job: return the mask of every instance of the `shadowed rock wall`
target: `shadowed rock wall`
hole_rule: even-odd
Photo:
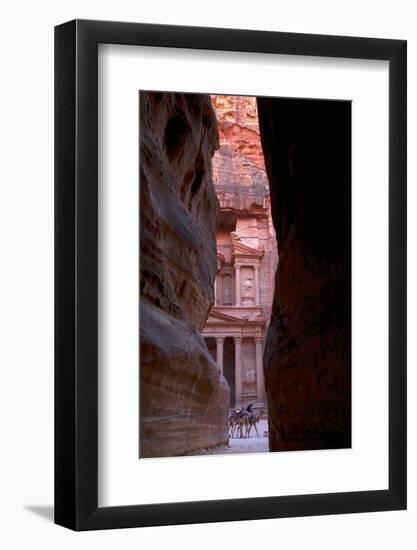
[[[218,135],[216,121],[209,96],[193,94],[140,93],[140,260],[141,282],[140,315],[140,457],[180,455],[190,451],[227,442],[227,418],[229,398],[229,388],[200,335],[214,300],[214,282],[216,271],[216,223],[219,207],[211,179],[211,158],[218,145]]]
[[[270,183],[272,214],[277,236],[279,258],[271,323],[268,332],[264,358],[266,387],[269,410],[270,449],[274,451],[349,447],[351,443],[350,407],[351,391],[351,221],[351,103],[310,100],[274,100],[258,97],[259,121],[266,168]]]

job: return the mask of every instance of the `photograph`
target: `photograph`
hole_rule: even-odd
[[[351,101],[337,100],[165,92],[139,90],[140,294],[139,458],[334,449],[351,448]]]
[[[417,548],[417,284],[417,32],[416,3],[347,2],[345,6],[326,1],[236,3],[213,0],[198,10],[187,0],[144,2],[84,0],[31,2],[24,0],[3,5],[1,119],[4,140],[0,185],[2,342],[0,347],[2,436],[0,549],[89,550],[96,546],[101,550],[257,550],[262,544],[297,550],[362,550],[367,543],[379,550]]]

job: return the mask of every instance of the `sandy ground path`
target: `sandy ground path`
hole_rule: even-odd
[[[229,446],[221,446],[209,449],[206,449],[190,454],[195,455],[210,455],[227,454],[250,453],[269,452],[268,440],[268,436],[266,435],[268,428],[267,420],[263,419],[257,424],[259,436],[257,436],[255,431],[252,429],[250,437],[246,439],[229,438]]]

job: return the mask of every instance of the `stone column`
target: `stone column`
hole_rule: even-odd
[[[222,373],[223,373],[223,351],[224,337],[216,337],[217,350],[216,351],[216,361],[219,368]]]
[[[240,306],[240,295],[241,291],[240,282],[240,265],[236,265],[234,266],[235,274],[235,304],[236,306]]]
[[[256,347],[256,367],[257,389],[257,400],[262,402],[266,402],[265,387],[264,375],[263,366],[263,347],[262,345],[263,341],[263,337],[255,337]]]
[[[254,277],[255,291],[255,305],[258,306],[260,305],[260,295],[259,276],[259,265],[255,265],[254,267],[254,271],[255,279]]]
[[[235,401],[236,405],[242,405],[242,376],[241,355],[241,341],[242,341],[241,337],[235,337]]]
[[[217,299],[218,293],[217,288],[218,280],[218,276],[216,276],[214,284],[214,306],[218,305]]]

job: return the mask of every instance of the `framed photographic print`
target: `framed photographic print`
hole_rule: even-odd
[[[406,509],[406,41],[394,40],[76,20],[55,28],[55,256],[56,260],[55,397],[55,523],[76,530],[84,530]]]

